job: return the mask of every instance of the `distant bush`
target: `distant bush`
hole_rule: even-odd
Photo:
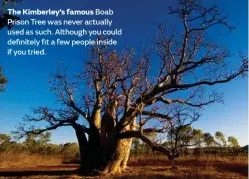
[[[51,133],[43,133],[45,134],[37,135],[28,135],[24,141],[22,142],[11,141],[11,137],[5,134],[0,134],[0,153],[26,153],[44,155],[58,155],[70,157],[79,157],[79,148],[77,143],[73,143],[59,144],[60,145],[48,143],[50,142]]]

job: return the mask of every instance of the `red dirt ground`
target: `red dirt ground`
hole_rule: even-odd
[[[76,179],[83,178],[125,178],[151,178],[149,179],[158,178],[211,178],[209,179],[218,178],[232,178],[236,179],[248,177],[248,165],[245,163],[238,163],[219,161],[209,161],[187,160],[183,160],[175,161],[173,167],[169,163],[164,160],[142,161],[138,160],[134,160],[129,162],[129,167],[126,171],[121,174],[113,176],[89,177],[85,177],[79,176],[77,171],[76,171],[79,166],[78,164],[65,164],[57,166],[43,166],[25,167],[17,168],[19,167],[7,168],[0,168],[0,178],[50,178],[78,178]]]

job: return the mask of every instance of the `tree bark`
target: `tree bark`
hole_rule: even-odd
[[[121,170],[125,170],[127,167],[128,159],[129,161],[130,151],[132,146],[132,142],[133,140],[132,139],[128,139],[129,141],[126,154],[122,162],[121,163]]]
[[[110,156],[109,161],[105,170],[104,173],[113,173],[111,174],[119,173],[123,170],[125,170],[127,166],[127,164],[129,157],[132,144],[132,138],[120,139],[116,136],[115,140],[116,139],[113,151]],[[133,130],[135,129],[136,121],[134,117],[131,124],[125,126],[120,132],[124,132],[129,130]],[[116,135],[118,135],[118,132],[116,132]]]
[[[94,125],[90,126],[89,130],[87,131],[88,139],[87,138],[84,129],[79,126],[74,127],[78,141],[79,145],[81,166],[80,167],[80,173],[86,175],[90,175],[104,173],[113,173],[111,174],[119,173],[126,168],[130,153],[132,142],[132,138],[128,138],[122,139],[117,137],[120,132],[124,132],[133,129],[134,124],[126,125],[128,126],[123,127],[122,131],[117,131],[117,128],[115,128],[115,123],[113,123],[113,117],[108,115],[102,121],[100,130]],[[108,123],[112,122],[111,125]],[[106,125],[108,125],[108,129]]]
[[[85,132],[80,126],[76,126],[74,127],[76,134],[77,140],[78,140],[80,156],[80,171],[86,173],[90,172],[91,169],[89,163],[90,160],[88,154],[87,156],[88,152],[88,147],[89,149],[88,143]]]
[[[104,171],[104,173],[109,173],[114,174],[122,172],[120,171],[126,168],[127,162],[129,158],[129,155],[131,147],[131,140],[133,139],[118,139],[116,142],[116,144],[113,151],[108,163]]]

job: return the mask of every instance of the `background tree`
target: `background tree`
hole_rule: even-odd
[[[71,156],[69,155],[74,156],[78,156],[79,154],[78,148],[78,144],[76,143],[65,143],[62,148],[62,154],[65,156]]]
[[[234,136],[229,136],[228,139],[228,145],[231,147],[239,147],[239,144],[237,138],[233,137]]]
[[[0,152],[5,152],[9,150],[10,149],[11,141],[11,137],[9,135],[5,134],[0,134]]]
[[[2,71],[2,67],[0,65],[0,92],[3,92],[4,90],[5,85],[8,81],[6,77],[5,78]]]
[[[41,150],[42,152],[44,146],[50,142],[51,134],[50,132],[44,132],[46,133],[42,133],[38,135],[36,134],[31,133],[27,135],[27,136],[24,142],[23,142],[28,151],[34,152],[41,153]]]
[[[205,133],[204,136],[204,140],[203,140],[205,144],[206,147],[212,147],[216,145],[216,142],[213,136],[209,133]]]
[[[235,158],[241,150],[239,144],[239,143],[237,139],[238,138],[232,137],[234,136],[229,136],[228,139],[228,148],[231,153]]]
[[[54,155],[54,157],[61,156],[65,157],[64,158],[64,162],[75,160],[76,159],[74,158],[79,156],[79,151],[78,144],[76,143],[67,143],[58,145],[56,144],[51,144],[50,141],[51,133],[47,132],[39,135],[29,134],[24,141],[14,141],[9,135],[5,134],[0,134],[0,152],[7,153],[15,155],[16,154],[23,154],[21,153],[30,154],[38,154],[42,156],[45,155]]]
[[[222,132],[218,131],[215,133],[215,135],[216,141],[220,147],[220,154],[223,155],[223,148],[226,148],[226,141],[225,136]]]
[[[145,143],[143,143],[140,139],[139,141],[139,145],[138,150],[140,154],[152,154],[153,151],[151,150],[150,146]],[[158,140],[158,133],[154,132],[149,133],[145,134],[149,139],[150,140],[154,143],[156,143]]]
[[[197,1],[187,0],[179,0],[177,8],[170,8],[169,13],[176,16],[181,27],[178,31],[169,29],[159,24],[159,32],[155,39],[155,49],[145,50],[139,58],[132,49],[128,49],[118,52],[105,46],[97,46],[89,52],[90,59],[86,61],[84,72],[77,74],[71,74],[61,65],[53,78],[49,80],[52,86],[51,90],[55,92],[57,100],[62,106],[57,108],[41,107],[34,109],[33,114],[25,116],[24,120],[28,125],[21,124],[16,131],[20,137],[30,133],[38,134],[65,126],[71,126],[75,131],[79,145],[81,161],[81,171],[88,174],[97,169],[106,173],[116,173],[125,169],[129,155],[133,138],[137,138],[146,143],[155,151],[163,152],[171,160],[179,156],[178,144],[170,148],[150,140],[145,134],[153,132],[162,133],[166,135],[173,129],[178,129],[190,125],[199,119],[205,106],[215,102],[222,102],[221,95],[210,89],[215,85],[229,82],[238,77],[244,77],[247,73],[247,59],[241,55],[241,63],[234,67],[229,64],[231,55],[225,46],[216,42],[217,33],[208,33],[210,29],[216,26],[224,27],[230,30],[234,29],[229,24],[227,19],[217,7],[205,7]],[[151,54],[155,52],[158,56],[158,62]],[[150,67],[157,62],[158,68]],[[212,39],[207,37],[214,35]]]
[[[6,143],[10,143],[11,137],[6,134],[0,134],[0,144]]]
[[[0,152],[11,152],[16,151],[14,152],[22,151],[22,147],[23,146],[19,145],[10,138],[12,137],[6,134],[0,134]]]
[[[220,146],[225,147],[226,145],[226,141],[225,136],[222,132],[218,131],[215,133],[215,137],[217,141],[220,145]]]
[[[194,143],[196,148],[198,148],[198,155],[202,156],[204,153],[202,146],[202,144],[204,140],[204,134],[202,130],[200,129],[193,129],[193,139],[192,139]]]
[[[168,142],[171,143],[171,147],[181,149],[182,153],[184,154],[188,154],[188,148],[191,147],[195,147],[199,146],[200,147],[203,140],[204,136],[201,130],[199,129],[194,129],[189,125],[183,127],[179,127],[175,129],[173,127],[169,133],[169,138]]]

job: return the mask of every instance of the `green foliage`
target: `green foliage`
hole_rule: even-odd
[[[11,137],[6,134],[0,134],[0,144],[6,143],[10,143]]]
[[[136,154],[134,155],[141,154],[146,154],[153,153],[153,152],[149,146],[149,145],[142,143],[140,139],[136,138],[134,138],[133,141],[131,152],[131,154]],[[151,132],[145,135],[153,142],[157,142],[156,141],[158,137],[156,132]]]
[[[242,152],[246,153],[245,150],[240,148],[237,139],[233,137],[228,137],[229,146],[227,145],[227,141],[224,134],[218,130],[215,134],[215,137],[209,133],[205,133],[200,129],[195,129],[190,126],[183,126],[185,127],[174,128],[171,132],[167,139],[163,144],[163,146],[169,148],[174,149],[176,142],[178,147],[182,154],[187,154],[191,151],[194,151],[194,155],[202,155],[206,153],[208,154],[213,152],[222,156],[226,155],[230,155],[237,156],[239,153],[242,154]],[[134,139],[133,142],[132,149],[131,153],[135,155],[150,154],[153,152],[148,145],[144,144],[138,139]],[[152,134],[148,136],[154,142],[153,137],[155,140],[158,136]]]
[[[37,135],[31,134],[30,133],[22,143],[18,143],[14,141],[11,141],[11,137],[5,134],[0,134],[0,152],[1,152],[24,153],[22,152],[28,153],[46,155],[63,155],[67,157],[78,157],[79,155],[79,151],[78,144],[76,143],[69,143],[57,145],[58,144],[52,144],[50,143],[51,133],[47,132],[47,133]]]
[[[173,147],[176,143],[177,145],[177,146],[181,148],[185,148],[189,146],[196,146],[200,144],[203,138],[203,134],[202,130],[192,128],[189,124],[188,126],[180,127],[176,128],[172,130],[168,137],[168,143],[172,143]]]
[[[231,136],[228,137],[229,146],[232,147],[239,147],[239,145],[238,141],[235,137]]]
[[[209,133],[205,133],[204,136],[204,142],[207,147],[211,147],[215,145],[216,144],[217,144],[213,136]]]
[[[11,137],[5,134],[0,134],[0,152],[4,152],[10,149],[11,147],[11,141],[10,143]]]
[[[78,149],[79,151],[78,144],[76,143],[65,143],[62,147],[62,148],[61,152],[65,155],[68,156],[72,155],[73,156],[79,156],[79,152]]]
[[[178,143],[181,145],[188,145],[188,142],[189,144],[192,138],[192,130],[193,130],[191,126],[186,126],[181,128],[176,128],[173,132],[173,133],[177,138],[178,136]],[[178,135],[177,133],[178,131]]]
[[[18,143],[12,140],[10,136],[6,134],[0,134],[0,152],[27,153],[46,155],[61,155],[67,157],[79,157],[79,148],[77,143],[53,144],[50,143],[51,137],[51,133],[48,132],[40,135],[29,134],[26,138],[22,143]],[[200,150],[203,143],[205,144],[204,150],[209,150],[209,147],[211,147],[217,143],[214,138],[210,133],[204,133],[199,129],[194,129],[190,126],[185,128],[184,128],[179,136],[181,137],[179,144],[187,144],[191,146],[196,148],[198,152],[196,153],[200,153]],[[228,141],[229,145],[221,147],[217,152],[221,152],[221,154],[226,155],[231,155],[236,156],[240,153],[247,153],[244,149],[239,147],[238,141],[235,137],[229,136]],[[136,155],[153,154],[153,152],[150,147],[146,144],[142,143],[142,141],[134,137],[131,152],[132,155]],[[157,133],[151,133],[146,137],[149,137],[152,141],[156,141],[157,137]],[[216,132],[215,138],[222,139],[224,135],[220,132]],[[171,147],[173,141],[167,141],[162,144],[166,147]],[[180,148],[182,152],[186,152],[189,146],[184,146]]]
[[[29,151],[35,151],[39,153],[40,153],[40,149],[42,151],[43,149],[42,148],[46,146],[46,143],[47,145],[49,141],[50,142],[51,133],[47,132],[45,133],[43,133],[38,135],[32,134],[28,134],[24,142],[22,143],[27,147]]]
[[[233,137],[234,136],[229,136],[228,139],[228,147],[230,152],[234,157],[238,155],[238,153],[242,152],[244,150],[241,150],[241,149],[238,142],[237,138]]]
[[[217,141],[217,142],[220,146],[225,147],[226,145],[226,141],[225,136],[222,132],[218,131],[215,133],[215,137]]]
[[[50,139],[51,137],[51,133],[47,132],[45,133],[43,133],[38,135],[32,134],[28,134],[28,135],[25,141],[24,142],[25,144],[30,145],[44,145],[51,141]]]

